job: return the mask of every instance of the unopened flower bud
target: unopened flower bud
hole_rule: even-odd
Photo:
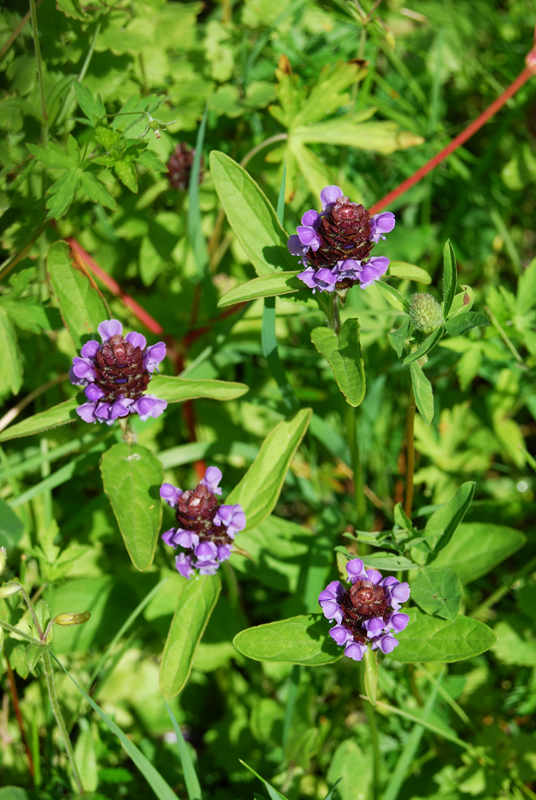
[[[82,624],[86,622],[90,619],[91,614],[90,612],[74,613],[70,613],[66,612],[60,614],[54,618],[54,622],[62,626],[69,626]]]
[[[0,546],[0,575],[4,572],[7,562],[7,552],[6,548],[2,546],[1,548]]]
[[[410,304],[410,315],[414,323],[416,329],[426,333],[430,333],[443,323],[443,318],[441,306],[429,293],[417,293],[412,296]]]
[[[21,588],[19,584],[15,583],[8,583],[1,587],[0,588],[0,599],[4,599],[17,593]]]

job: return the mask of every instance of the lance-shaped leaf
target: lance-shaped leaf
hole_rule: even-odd
[[[167,702],[181,692],[187,681],[191,671],[194,657],[198,646],[218,598],[222,586],[218,575],[212,575],[183,580],[180,585],[179,594],[175,613],[169,631],[160,668],[160,685],[164,697]]]
[[[23,378],[23,373],[21,359],[19,353],[16,335],[12,324],[5,310],[0,306],[0,340],[2,343],[2,354],[0,362],[0,384],[4,387],[8,387],[12,393],[16,395],[21,389]]]
[[[405,630],[396,634],[399,644],[393,652],[392,658],[403,663],[436,662],[450,663],[474,657],[490,649],[496,641],[496,636],[488,626],[474,619],[460,615],[452,622],[425,614],[412,607],[408,612],[410,616],[410,622]]]
[[[215,380],[198,380],[162,375],[155,375],[151,380],[147,391],[170,403],[187,401],[192,399],[205,398],[225,401],[235,399],[249,391],[249,387],[245,384]]]
[[[360,327],[357,318],[350,318],[345,321],[338,335],[333,329],[325,327],[315,328],[311,334],[312,341],[316,348],[327,360],[333,372],[340,391],[344,394],[349,405],[353,407],[359,406],[365,395],[366,388],[364,366],[360,343]]]
[[[518,550],[525,544],[526,538],[523,533],[507,526],[484,523],[470,522],[459,525],[448,545],[440,552],[431,565],[435,568],[449,567],[455,570],[464,584],[468,583],[484,575]]]
[[[0,433],[0,442],[15,438],[27,436],[47,430],[54,427],[76,421],[79,417],[75,414],[75,408],[80,404],[76,397],[30,417],[17,424],[10,426]]]
[[[389,265],[388,272],[389,275],[400,279],[411,280],[424,284],[431,284],[431,276],[427,271],[415,265],[405,262],[391,261]]]
[[[259,298],[289,294],[303,289],[304,285],[302,281],[296,277],[301,270],[290,272],[276,272],[261,276],[236,287],[224,295],[217,305],[220,307],[226,307],[237,303],[246,302]]]
[[[447,319],[452,306],[456,290],[457,278],[457,267],[455,254],[449,239],[444,246],[443,255],[443,307],[444,319]]]
[[[434,401],[431,383],[425,375],[419,364],[415,361],[410,364],[410,368],[412,381],[413,390],[417,407],[427,426],[432,422],[434,414]]]
[[[227,504],[239,504],[243,507],[247,521],[247,529],[253,528],[262,522],[272,511],[278,499],[290,462],[306,431],[312,415],[312,409],[302,409],[292,416],[276,425],[265,440],[258,455],[247,473],[226,500]]]
[[[83,343],[96,334],[99,323],[108,318],[108,313],[97,291],[92,287],[88,278],[72,266],[68,245],[61,241],[53,244],[49,249],[47,259],[47,265],[52,286],[59,301],[62,318],[72,338],[76,348],[80,349]]]
[[[322,614],[309,614],[246,629],[235,636],[233,643],[237,650],[245,656],[254,660],[317,666],[334,663],[342,656],[343,651],[329,636],[329,624]]]
[[[396,289],[385,282],[377,281],[374,284],[390,305],[400,311],[405,313],[409,313],[410,305],[408,300]]]
[[[474,312],[468,312],[466,313],[460,313],[448,320],[445,325],[446,330],[450,335],[455,336],[460,335],[473,328],[479,326],[487,326],[491,323],[486,316],[482,314]]]
[[[115,445],[103,455],[101,462],[101,472],[105,491],[109,498],[128,552],[135,567],[141,571],[148,569],[153,560],[162,517],[162,505],[160,501],[159,491],[163,481],[163,466],[155,455],[145,447],[120,443]]]
[[[259,276],[278,270],[295,270],[296,259],[291,256],[287,248],[287,235],[280,223],[274,209],[265,195],[257,184],[243,168],[224,153],[213,151],[210,156],[211,174],[219,197],[230,224],[234,232]]]
[[[455,494],[448,503],[433,513],[426,524],[425,531],[426,536],[437,533],[437,538],[429,540],[430,549],[434,552],[438,552],[446,546],[452,537],[458,525],[462,522],[473,499],[476,484],[473,482],[466,482],[459,487]]]
[[[430,352],[439,342],[443,335],[443,326],[440,326],[428,336],[415,351],[409,354],[403,361],[404,365],[407,365],[415,361]]]
[[[427,566],[419,572],[417,578],[411,584],[411,597],[426,613],[444,618],[451,621],[455,621],[459,612],[463,593],[462,585],[458,575],[453,569],[434,569]]]

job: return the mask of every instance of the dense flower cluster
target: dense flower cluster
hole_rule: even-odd
[[[298,276],[312,290],[332,292],[336,289],[346,289],[358,282],[363,290],[386,273],[390,260],[385,257],[370,257],[370,252],[375,244],[395,227],[395,215],[388,211],[373,216],[361,205],[349,201],[340,187],[331,185],[321,191],[322,213],[310,209],[302,217],[302,225],[297,227],[297,234],[290,236],[288,243],[289,253],[299,256],[305,268]]]
[[[372,569],[365,570],[362,559],[355,558],[347,563],[348,580],[351,585],[348,590],[338,581],[331,582],[319,596],[319,603],[326,618],[337,623],[330,631],[330,635],[338,645],[345,647],[344,654],[353,660],[361,661],[368,645],[372,644],[372,649],[379,649],[385,654],[391,653],[400,642],[392,635],[405,629],[409,621],[409,616],[399,611],[401,603],[406,602],[411,594],[408,583],[401,583],[395,578],[391,576],[384,578],[379,571]]]
[[[144,335],[132,331],[123,338],[121,322],[112,318],[99,324],[98,331],[102,339],[102,344],[94,340],[88,342],[81,348],[81,357],[74,357],[69,376],[72,384],[83,386],[88,401],[76,409],[77,414],[86,422],[106,422],[109,426],[118,418],[137,413],[143,421],[160,415],[167,406],[167,402],[151,394],[144,394],[153,373],[166,354],[166,346],[162,341],[148,348]]]
[[[165,543],[174,548],[181,546],[187,552],[181,552],[175,557],[177,571],[186,578],[192,577],[197,569],[201,575],[214,575],[221,563],[229,558],[235,535],[244,529],[246,524],[246,516],[240,504],[228,505],[220,505],[215,496],[222,493],[219,483],[222,477],[222,471],[211,465],[206,471],[205,475],[195,489],[184,492],[171,484],[165,483],[161,487],[160,494],[170,507],[176,510],[177,527],[167,531],[161,536]]]

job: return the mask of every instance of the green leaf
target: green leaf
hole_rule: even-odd
[[[138,189],[138,182],[137,173],[133,163],[131,161],[121,160],[114,164],[115,172],[123,184],[133,193],[137,193]]]
[[[470,286],[461,284],[462,291],[455,295],[453,301],[448,317],[448,320],[460,314],[464,314],[470,311],[474,303],[475,299],[474,291]]]
[[[259,276],[269,274],[275,270],[294,271],[297,260],[289,254],[287,247],[287,235],[277,218],[276,212],[258,185],[244,169],[224,153],[213,151],[210,156],[211,174],[220,200],[233,230]]]
[[[103,455],[101,462],[101,472],[105,492],[108,496],[126,546],[134,566],[141,571],[148,569],[153,560],[162,518],[162,506],[159,493],[163,480],[163,468],[161,463],[153,453],[145,447],[120,443],[115,445]]]
[[[4,500],[0,498],[0,545],[9,549],[15,547],[19,542],[22,537],[24,530],[24,525],[18,516]]]
[[[242,631],[234,637],[233,644],[240,653],[249,658],[260,661],[300,664],[307,666],[319,666],[333,663],[341,658],[342,650],[329,636],[329,624],[322,614],[310,614],[295,617],[250,628]]]
[[[53,142],[49,142],[46,146],[35,145],[31,144],[26,145],[32,154],[45,168],[52,169],[69,169],[78,165],[78,159],[73,157],[68,153],[61,149],[58,145]]]
[[[490,325],[490,322],[486,316],[482,314],[473,312],[469,312],[467,313],[459,314],[446,321],[445,328],[450,335],[455,336],[460,335],[477,326],[486,326]]]
[[[34,297],[30,297],[22,299],[11,299],[12,295],[8,295],[0,300],[0,306],[7,314],[11,322],[22,330],[26,330],[37,334],[44,330],[50,330],[51,326],[49,322],[45,308]]]
[[[456,291],[457,279],[457,267],[455,254],[449,239],[445,245],[443,251],[443,309],[444,319],[448,318],[453,302]]]
[[[391,261],[388,270],[388,274],[393,277],[406,280],[412,280],[424,284],[430,284],[432,279],[429,273],[425,270],[415,265],[409,263],[396,261]]]
[[[403,556],[399,556],[393,553],[387,553],[380,552],[369,555],[363,556],[363,560],[367,568],[371,568],[388,571],[397,571],[402,570],[417,569],[418,565],[413,562],[409,559]],[[355,556],[350,557],[355,558]]]
[[[430,547],[433,552],[439,552],[448,544],[457,528],[465,516],[473,499],[476,485],[474,482],[466,482],[459,487],[455,494],[448,503],[433,513],[427,522],[425,529],[425,535],[437,533],[437,537],[429,541]]]
[[[49,651],[51,647],[51,644],[43,645],[38,645],[30,644],[26,649],[26,655],[28,667],[30,671],[34,670],[37,664],[44,653]]]
[[[436,330],[431,333],[421,344],[417,349],[405,357],[403,364],[406,365],[413,363],[433,349],[440,341],[444,333],[443,326],[439,326]]]
[[[390,305],[401,312],[409,313],[410,305],[409,301],[397,290],[386,282],[380,281],[376,281],[374,284]]]
[[[397,353],[398,357],[401,358],[403,354],[406,344],[413,330],[413,323],[411,319],[407,318],[399,329],[392,332],[388,333],[388,337],[391,344]]]
[[[451,621],[455,621],[459,611],[463,595],[463,590],[460,579],[455,571],[451,569],[437,569],[426,567],[419,572],[417,578],[411,584],[411,597],[426,613],[444,618]]]
[[[181,762],[189,800],[202,800],[202,794],[200,785],[190,753],[179,725],[169,705],[164,700],[164,704],[170,717],[177,740]]]
[[[75,413],[75,409],[80,403],[75,397],[57,405],[45,411],[28,418],[20,423],[10,426],[0,433],[0,442],[15,438],[27,436],[47,430],[54,427],[76,421],[80,419]]]
[[[529,265],[523,271],[519,278],[516,301],[516,313],[523,316],[533,311],[536,303],[536,259],[533,259]]]
[[[252,768],[245,762],[239,758],[240,763],[241,763],[254,775],[263,783],[267,791],[270,800],[287,800],[287,798],[279,792],[273,787]],[[255,798],[261,798],[262,796],[255,794]]]
[[[524,534],[510,527],[486,523],[470,522],[459,525],[448,545],[440,552],[431,565],[435,568],[450,567],[456,571],[464,585],[484,575],[522,547],[526,541]]]
[[[82,187],[85,191],[91,201],[114,210],[118,207],[115,198],[112,196],[107,187],[90,172],[84,171],[80,176]]]
[[[366,389],[364,366],[360,343],[360,327],[357,318],[349,318],[343,324],[338,335],[333,329],[325,327],[315,328],[311,334],[311,339],[319,353],[325,357],[330,365],[340,390],[345,396],[348,404],[354,407],[358,407],[364,398]]]
[[[413,390],[417,407],[427,426],[432,422],[434,414],[434,401],[432,387],[430,382],[417,362],[412,362],[410,366]]]
[[[23,789],[18,787],[12,786],[6,786],[0,789],[0,800],[30,800],[30,797],[27,792]]]
[[[89,120],[95,124],[95,122],[105,116],[106,112],[106,109],[102,100],[100,94],[95,98],[90,90],[83,84],[78,81],[73,83],[78,103],[83,112]]]
[[[51,283],[58,299],[63,320],[77,349],[90,337],[95,335],[99,324],[108,317],[107,311],[98,293],[91,285],[88,278],[72,266],[68,245],[62,240],[51,245],[48,252],[47,263]]]
[[[160,685],[164,698],[168,701],[181,692],[187,681],[191,671],[194,657],[198,646],[218,598],[222,586],[218,575],[183,579],[180,585],[180,590],[175,613],[171,624],[162,659],[160,670]]]
[[[301,270],[291,272],[277,272],[261,276],[236,287],[224,295],[218,303],[218,307],[226,307],[237,303],[250,301],[258,298],[289,294],[303,289],[304,285],[302,281],[296,277]]]
[[[0,340],[2,343],[2,354],[0,360],[0,386],[9,388],[12,394],[17,395],[21,388],[23,380],[22,363],[19,355],[16,335],[7,313],[5,309],[0,306]]]
[[[410,608],[407,612],[410,616],[410,621],[406,629],[395,636],[400,642],[391,656],[394,660],[405,663],[436,662],[450,663],[474,657],[490,649],[496,641],[496,636],[488,626],[474,619],[461,615],[453,622],[427,615],[414,608]]]
[[[151,380],[148,391],[169,403],[180,402],[193,399],[204,398],[225,401],[240,397],[249,391],[249,387],[241,383],[212,380],[203,380],[187,379],[162,375],[154,375]]]
[[[365,693],[372,706],[376,706],[377,696],[378,668],[377,661],[377,652],[372,650],[368,645],[363,657],[364,667],[364,683]]]
[[[46,219],[59,219],[66,213],[74,199],[75,195],[80,183],[80,178],[82,173],[81,169],[77,167],[69,170],[54,183],[50,187],[46,193],[50,196],[45,206],[50,210]]]
[[[55,656],[53,656],[60,667],[70,679],[85,699],[111,731],[119,740],[123,748],[139,770],[159,800],[177,800],[177,797],[169,785],[151,763],[128,737],[123,732],[115,722],[109,717],[102,710],[95,702],[82,688],[61,664]],[[0,795],[0,800],[4,799]]]
[[[247,518],[246,530],[253,528],[265,519],[272,511],[278,499],[290,462],[306,431],[312,415],[312,409],[303,409],[277,425],[266,438],[257,457],[244,477],[227,498],[227,504],[234,504],[238,503],[242,506]]]

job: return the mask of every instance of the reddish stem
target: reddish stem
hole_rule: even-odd
[[[25,735],[23,718],[21,713],[17,689],[14,675],[8,656],[5,654],[8,677],[14,710],[21,736],[21,737],[28,761],[30,774],[33,779],[35,772],[32,754]]]

